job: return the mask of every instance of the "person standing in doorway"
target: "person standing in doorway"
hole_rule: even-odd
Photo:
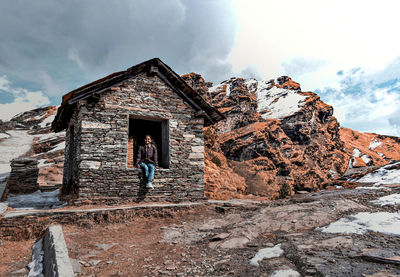
[[[140,146],[138,151],[137,156],[136,164],[138,168],[142,168],[143,171],[147,179],[147,182],[146,187],[150,189],[153,189],[152,180],[153,182],[154,172],[156,167],[158,167],[158,155],[156,145],[155,145],[153,140],[150,135],[146,135],[144,140],[145,144],[144,146]]]

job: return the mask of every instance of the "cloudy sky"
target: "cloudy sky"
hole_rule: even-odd
[[[122,70],[153,57],[159,57],[179,74],[194,72],[201,73],[208,81],[219,82],[233,76],[249,78],[268,79],[288,75],[301,84],[303,90],[316,91],[324,101],[334,106],[335,114],[343,126],[358,130],[400,136],[400,38],[398,30],[400,23],[400,0],[337,0],[333,1],[303,0],[258,1],[254,0],[123,0],[116,1],[102,0],[41,0],[33,1],[5,0],[0,2],[0,119],[6,120],[18,112],[42,106],[59,104],[62,95],[73,89],[116,71]]]

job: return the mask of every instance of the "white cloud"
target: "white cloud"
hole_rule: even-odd
[[[10,82],[5,75],[1,76],[0,77],[0,90],[7,90],[9,88],[10,84]]]
[[[380,70],[400,55],[399,37],[395,35],[400,22],[397,12],[400,7],[400,2],[395,0],[389,1],[356,0],[350,1],[339,0],[330,2],[314,0],[297,1],[293,0],[271,1],[253,0],[255,1],[235,0],[236,15],[239,22],[239,28],[235,46],[230,56],[232,62],[235,68],[242,68],[249,64],[255,66],[264,76],[286,74],[281,62],[287,62],[300,57],[304,59],[322,61],[324,65],[317,74],[311,74],[319,78],[310,77],[300,80],[294,76],[307,89],[313,90],[320,87],[318,80],[325,81],[335,81],[334,77],[336,72],[341,69],[347,70],[359,66],[368,71]],[[312,79],[308,84],[308,78]]]
[[[272,76],[289,75],[295,81],[300,83],[303,91],[320,91],[323,100],[334,106],[336,116],[344,126],[359,130],[400,136],[400,108],[400,87],[392,82],[399,77],[400,67],[400,37],[395,35],[400,24],[400,18],[397,14],[400,7],[400,2],[396,0],[375,1],[371,0],[343,0],[331,1],[307,0],[301,1],[293,0],[271,1],[255,0],[251,1],[234,0],[235,11],[238,22],[238,32],[230,58],[235,71],[250,65],[261,73],[264,79]]]
[[[334,107],[335,113],[342,126],[358,130],[364,132],[372,132],[389,135],[400,136],[400,121],[397,119],[400,118],[400,81],[397,79],[380,79],[379,76],[383,76],[381,72],[387,72],[387,67],[381,71],[372,74],[368,74],[363,71],[358,69],[352,70],[343,73],[337,87],[326,87],[318,92],[323,100]],[[393,68],[390,64],[388,68]]]
[[[15,115],[19,113],[40,107],[45,106],[50,104],[49,99],[40,91],[30,91],[26,89],[12,87],[11,83],[6,76],[0,76],[0,99],[2,93],[6,92],[14,96],[13,102],[9,103],[0,103],[0,119],[5,121],[11,119]]]

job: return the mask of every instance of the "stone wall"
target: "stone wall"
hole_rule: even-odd
[[[89,228],[95,224],[116,223],[123,223],[145,217],[147,218],[152,217],[156,218],[169,217],[180,211],[187,212],[198,206],[211,204],[203,201],[198,202],[182,203],[155,203],[127,205],[116,207],[112,207],[89,209],[59,210],[55,209],[51,210],[44,210],[35,212],[29,211],[14,212],[14,214],[7,213],[1,218],[0,225],[0,240],[8,240],[15,241],[24,240],[32,238],[37,238],[43,235],[47,227],[53,224],[70,225],[75,225],[85,228]]]
[[[122,201],[127,200],[176,201],[204,199],[204,140],[203,131],[204,119],[200,117],[195,117],[195,110],[185,102],[168,86],[156,76],[150,77],[145,74],[141,74],[103,92],[99,100],[88,99],[80,101],[70,125],[74,127],[76,141],[75,146],[76,163],[78,167],[72,174],[73,183],[79,188],[78,199],[111,198],[119,197]],[[157,169],[153,184],[155,188],[150,192],[146,189],[139,169],[128,167],[128,146],[129,118],[136,118],[152,120],[168,120],[169,128],[169,168]],[[70,150],[67,145],[65,159],[68,163],[68,154]],[[67,131],[67,143],[69,137]]]
[[[37,182],[38,176],[38,163],[36,159],[30,158],[18,158],[11,161],[11,172],[7,182],[7,189],[9,193],[16,193],[14,194],[23,193],[30,193],[34,192],[40,188]]]

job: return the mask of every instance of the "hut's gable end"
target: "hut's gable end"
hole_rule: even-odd
[[[156,173],[154,182],[155,190],[151,193],[157,200],[174,201],[195,200],[203,198],[204,178],[204,145],[203,132],[204,118],[195,116],[196,111],[158,77],[145,74],[140,74],[111,87],[96,99],[88,98],[79,102],[78,114],[73,120],[73,126],[78,126],[79,132],[75,134],[75,139],[79,140],[79,144],[75,144],[77,156],[78,170],[76,180],[79,190],[79,198],[107,197],[126,198],[140,198],[143,193],[143,189],[140,185],[139,170],[134,168],[137,145],[142,144],[142,137],[149,132],[157,143],[161,168]],[[151,201],[151,196],[145,196]]]

